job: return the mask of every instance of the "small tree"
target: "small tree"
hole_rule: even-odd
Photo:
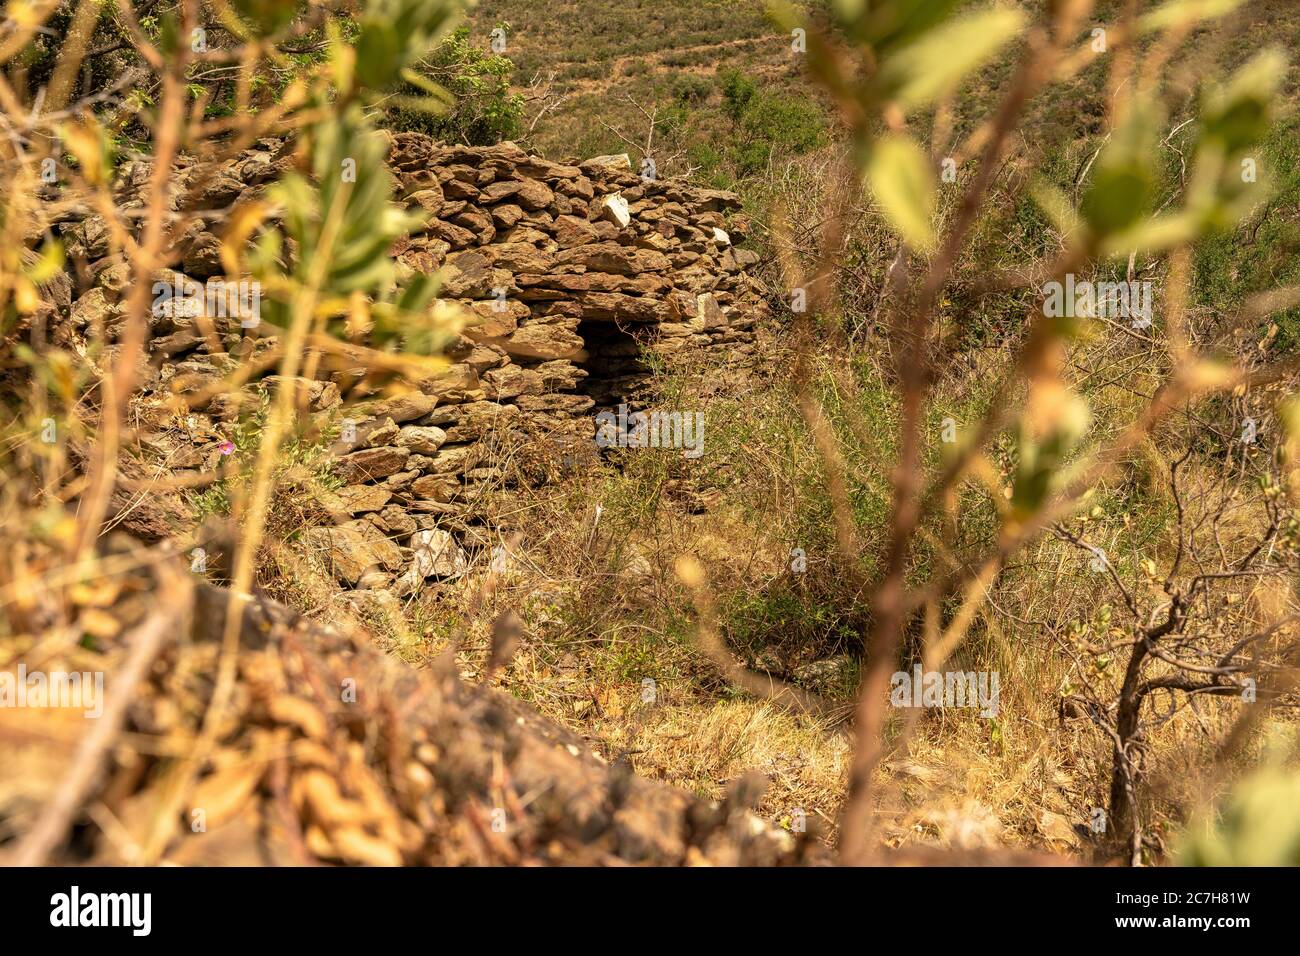
[[[1294,666],[1300,642],[1284,639],[1288,628],[1300,620],[1289,589],[1300,569],[1300,524],[1286,497],[1271,453],[1256,482],[1240,481],[1248,467],[1248,457],[1216,484],[1189,489],[1180,485],[1179,470],[1191,456],[1191,449],[1168,465],[1168,484],[1176,509],[1174,555],[1165,568],[1150,558],[1136,558],[1129,569],[1119,567],[1120,555],[1112,556],[1063,523],[1053,532],[1082,551],[1092,571],[1105,575],[1119,597],[1121,621],[1113,621],[1113,607],[1104,604],[1091,619],[1078,622],[1064,648],[1075,663],[1062,705],[1062,714],[1085,714],[1113,741],[1109,821],[1119,834],[1128,834],[1132,862],[1139,863],[1144,832],[1138,812],[1138,794],[1145,775],[1144,751],[1151,732],[1186,706],[1195,708],[1202,697],[1232,698],[1246,705],[1265,705],[1247,712],[1250,721],[1289,690],[1288,670]],[[1252,517],[1257,514],[1256,532],[1224,539],[1220,527]],[[1258,600],[1243,599],[1243,584],[1256,594]],[[1086,528],[1087,515],[1075,520]]]
[[[1009,557],[1052,528],[1061,532],[1107,478],[1122,472],[1132,456],[1170,416],[1190,419],[1209,397],[1294,382],[1295,360],[1264,368],[1248,353],[1225,362],[1232,340],[1187,325],[1190,248],[1200,238],[1235,225],[1269,195],[1256,161],[1286,62],[1280,50],[1265,50],[1223,82],[1205,81],[1182,128],[1196,124],[1179,187],[1157,208],[1159,143],[1170,134],[1162,77],[1175,51],[1200,24],[1239,5],[1170,2],[1142,15],[1133,3],[1097,37],[1090,0],[1050,4],[1036,20],[1020,5],[958,13],[956,1],[834,4],[831,22],[816,22],[784,8],[784,24],[806,36],[807,67],[833,99],[854,139],[858,168],[842,171],[846,183],[862,182],[899,241],[878,314],[887,335],[871,345],[888,355],[899,420],[894,453],[878,463],[890,482],[891,518],[872,561],[862,559],[870,545],[854,520],[845,460],[813,381],[814,348],[824,343],[852,362],[837,299],[834,268],[853,201],[828,211],[815,252],[797,256],[787,240],[783,262],[797,343],[794,377],[803,414],[821,457],[844,567],[879,567],[878,577],[860,582],[873,611],[864,639],[867,661],[856,710],[856,743],[841,830],[842,858],[857,863],[868,857],[875,810],[873,774],[888,748],[904,747],[908,733],[886,746],[890,681],[913,623],[925,619],[924,664],[935,669],[961,644]],[[1102,55],[1107,65],[1108,136],[1083,173],[1078,202],[1040,178],[1023,184],[1053,229],[1048,256],[996,279],[1008,290],[1028,281],[1070,283],[1096,265],[1126,262],[1130,281],[1138,253],[1165,262],[1164,307],[1150,332],[1125,331],[1153,338],[1160,385],[1117,433],[1090,441],[1091,410],[1070,375],[1069,357],[1089,333],[1105,324],[1105,311],[1087,305],[1058,311],[1033,294],[1011,360],[986,412],[937,456],[925,452],[933,388],[954,358],[936,329],[949,290],[981,225],[985,203],[1017,139],[1028,104],[1054,85],[1069,84]],[[1244,575],[1282,575],[1293,566],[1290,511],[1281,502],[1300,502],[1293,414],[1286,450],[1263,495],[1269,519],[1252,547],[1224,554],[1214,570],[1199,565],[1206,543],[1189,544],[1197,520],[1179,506],[1178,553],[1154,599],[1126,594],[1131,625],[1118,646],[1129,658],[1111,698],[1097,685],[1085,705],[1116,742],[1111,815],[1132,820],[1138,751],[1153,718],[1145,709],[1158,693],[1240,695],[1248,671],[1281,667],[1276,644],[1296,621],[1289,607],[1245,633],[1228,636],[1217,583]],[[963,487],[997,511],[997,532],[984,553],[932,569],[916,568],[917,545],[934,517],[960,522]],[[1020,57],[995,107],[984,118],[958,117],[957,92],[975,71],[1010,43]],[[1223,326],[1238,328],[1300,301],[1293,287],[1252,298]],[[730,102],[742,110],[748,93],[739,81]],[[919,134],[925,120],[932,122],[928,149]],[[1005,470],[994,445],[1010,447]],[[1260,664],[1266,645],[1275,664]],[[941,203],[940,182],[954,198]]]

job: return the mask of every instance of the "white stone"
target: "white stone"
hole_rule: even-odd
[[[444,578],[457,578],[464,574],[467,568],[467,560],[464,552],[455,541],[450,533],[441,529],[428,529],[414,532],[410,541],[414,560],[398,583],[398,592],[407,596],[418,590],[424,579],[433,576]]]
[[[417,426],[410,425],[402,427],[398,435],[396,441],[399,446],[410,448],[414,453],[429,455],[436,454],[438,450],[446,441],[446,434],[443,429],[433,426]]]
[[[602,214],[621,228],[626,228],[630,224],[631,218],[628,201],[619,194],[614,194],[604,197]]]
[[[626,153],[621,154],[611,154],[593,157],[580,165],[590,167],[603,167],[611,169],[626,169],[630,170],[632,166],[630,156]]]

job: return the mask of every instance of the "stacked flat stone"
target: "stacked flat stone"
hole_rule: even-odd
[[[747,226],[736,194],[636,175],[626,154],[567,164],[531,155],[512,143],[476,148],[443,145],[419,133],[389,135],[388,162],[397,183],[395,201],[426,216],[425,224],[392,248],[400,282],[420,273],[441,275],[439,297],[461,303],[473,318],[448,351],[452,366],[394,398],[343,407],[341,394],[355,382],[356,370],[337,369],[300,383],[308,412],[334,425],[350,424],[332,448],[333,470],[344,484],[327,503],[335,524],[309,529],[302,538],[345,586],[415,591],[425,579],[457,577],[467,567],[466,549],[486,545],[493,537],[475,525],[473,504],[480,492],[520,478],[503,470],[499,448],[528,437],[555,453],[526,472],[529,480],[545,480],[593,450],[594,415],[625,401],[640,407],[646,351],[719,350],[726,365],[743,365],[752,353],[753,327],[765,310],[755,282],[746,273],[758,256],[738,247]],[[225,429],[274,377],[253,383],[241,394],[203,394],[237,361],[256,361],[275,340],[240,328],[237,316],[204,321],[169,305],[152,313],[141,448],[173,472],[210,469],[220,463]],[[162,281],[203,281],[223,275],[219,240],[226,210],[264,189],[291,162],[290,143],[265,142],[220,166],[181,164],[177,196],[195,182],[187,208],[205,211],[180,239],[180,271],[161,275]],[[130,272],[109,257],[104,221],[84,209],[48,223],[62,235],[73,261],[87,264],[88,287],[75,296],[76,273],[46,291],[56,340],[95,361],[86,346],[94,329],[120,329]],[[149,166],[141,161],[124,168],[117,192],[123,206],[139,205]],[[175,530],[167,516],[149,517],[166,499],[136,515],[136,530],[147,538]],[[165,404],[146,399],[176,393],[191,397],[193,411],[180,431]]]

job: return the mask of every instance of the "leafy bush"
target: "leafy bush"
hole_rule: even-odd
[[[480,49],[469,40],[469,27],[460,27],[443,40],[433,53],[418,65],[415,73],[443,88],[450,97],[448,109],[440,114],[402,105],[388,109],[388,125],[395,129],[421,131],[446,141],[476,145],[489,145],[514,138],[520,134],[523,109],[523,96],[509,92],[514,65],[508,57]],[[401,93],[411,95],[422,92],[421,86],[408,81]]]
[[[704,77],[694,74],[684,74],[674,81],[672,89],[673,95],[676,100],[683,103],[700,103],[706,100],[713,91],[715,85]]]
[[[726,70],[722,74],[723,110],[735,122],[739,122],[752,99],[758,91],[756,82],[737,70]]]

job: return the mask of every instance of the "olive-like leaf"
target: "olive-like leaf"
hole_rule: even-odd
[[[935,238],[932,223],[935,205],[934,174],[927,156],[916,143],[903,134],[885,136],[873,145],[866,164],[866,180],[875,199],[893,227],[911,247],[924,252],[934,248]]]
[[[1092,180],[1081,202],[1081,214],[1096,236],[1108,236],[1131,228],[1149,212],[1158,177],[1155,167],[1158,137],[1163,124],[1163,112],[1158,102],[1150,97],[1132,102],[1125,118],[1113,131],[1094,168]]]
[[[1193,24],[1200,20],[1216,18],[1226,15],[1242,5],[1243,0],[1171,0],[1156,9],[1142,16],[1139,21],[1139,31],[1150,32]]]
[[[954,88],[969,74],[989,60],[1001,47],[1016,36],[1025,23],[1025,16],[1020,10],[1009,7],[996,7],[967,15],[929,31],[914,42],[888,57],[881,68],[886,95],[909,108],[923,106]]]
[[[882,53],[900,47],[922,35],[948,17],[958,4],[957,0],[886,0],[872,4],[870,13],[860,18],[862,22],[861,36]]]
[[[1287,67],[1287,57],[1280,49],[1266,49],[1237,70],[1225,86],[1213,90],[1204,96],[1201,108],[1203,140],[1218,140],[1227,154],[1231,155],[1262,140],[1267,133],[1271,120],[1272,102]]]

